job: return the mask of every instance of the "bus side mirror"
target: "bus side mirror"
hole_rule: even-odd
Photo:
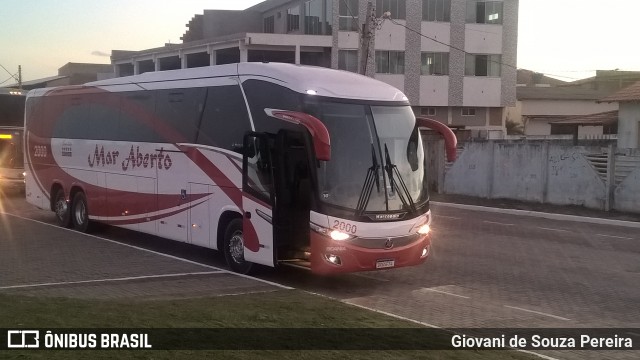
[[[285,110],[265,109],[267,115],[278,119],[303,126],[308,130],[312,137],[315,155],[318,160],[326,161],[330,161],[331,157],[331,149],[329,132],[325,125],[318,119],[310,115],[305,113]]]

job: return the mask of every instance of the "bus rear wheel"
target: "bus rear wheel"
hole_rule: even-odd
[[[81,191],[74,194],[71,210],[71,217],[74,229],[80,232],[84,233],[88,232],[89,226],[89,222],[87,202],[85,194]]]
[[[243,274],[248,274],[254,265],[244,259],[244,245],[242,219],[233,219],[228,225],[225,231],[223,246],[223,250],[226,261],[230,269],[235,272]]]
[[[62,188],[58,188],[55,192],[53,199],[54,199],[53,206],[54,213],[55,213],[58,225],[67,228],[71,227],[71,219],[70,214],[69,205],[66,199],[64,191]]]

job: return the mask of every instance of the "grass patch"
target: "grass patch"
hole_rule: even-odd
[[[122,301],[88,300],[0,295],[0,328],[230,328],[327,328],[327,334],[333,328],[414,328],[418,325],[296,290],[284,290],[273,292],[219,297],[176,300]],[[276,359],[333,359],[338,358],[365,359],[533,359],[528,355],[512,351],[405,351],[388,350],[372,351],[293,351],[175,351],[145,350],[135,351],[113,350],[84,350],[80,351],[52,350],[31,351],[0,351],[0,358],[70,359],[89,358],[151,358],[155,359],[192,358],[212,358],[235,359],[255,358]],[[336,343],[347,340],[343,338],[335,338]]]

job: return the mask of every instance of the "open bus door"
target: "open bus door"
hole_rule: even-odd
[[[275,200],[274,193],[274,178],[271,153],[273,148],[273,139],[266,134],[253,132],[245,135],[243,143],[243,185],[242,193],[243,219],[242,240],[244,244],[244,260],[253,263],[271,266],[275,266],[275,257],[276,251],[274,243],[273,212]]]
[[[310,185],[308,144],[301,131],[280,130],[277,135],[271,136],[264,134],[250,133],[245,136],[243,147],[243,184],[242,201],[244,214],[243,225],[244,261],[271,266],[275,266],[281,259],[305,261],[303,254],[309,249],[309,202],[311,191]]]

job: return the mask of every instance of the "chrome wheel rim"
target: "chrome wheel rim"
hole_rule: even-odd
[[[81,201],[75,206],[75,210],[74,214],[75,218],[77,224],[83,224],[86,220],[86,207],[83,201]]]
[[[229,253],[233,261],[237,264],[244,264],[244,253],[243,234],[241,230],[236,230],[231,237],[229,244]]]

